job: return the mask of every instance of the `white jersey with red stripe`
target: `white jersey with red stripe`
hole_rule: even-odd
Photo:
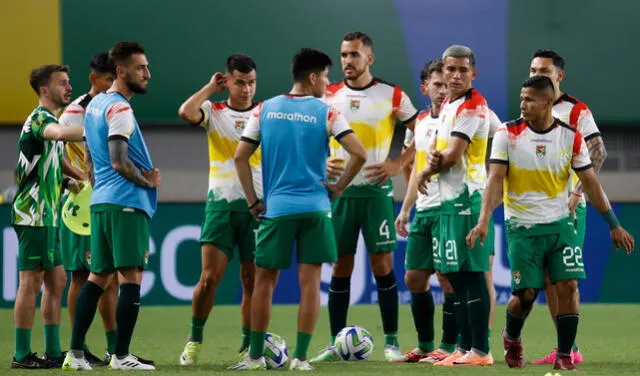
[[[373,164],[385,161],[388,157],[394,132],[396,119],[406,124],[416,118],[418,114],[409,97],[396,85],[391,84],[374,77],[371,83],[361,88],[350,87],[345,81],[333,84],[328,87],[326,99],[327,103],[336,108],[347,120],[351,128],[363,144],[367,152],[367,164]],[[363,169],[351,182],[350,187],[370,187],[375,188],[375,184],[371,184],[365,176],[365,172]],[[348,159],[349,155],[337,141],[332,140],[330,144],[331,156]],[[381,193],[392,193],[391,184],[387,182]],[[356,190],[347,189],[344,194],[348,196]]]
[[[202,119],[199,125],[205,129],[207,133],[209,157],[209,171],[208,204],[220,210],[247,210],[244,191],[241,185],[235,169],[234,158],[235,152],[245,127],[249,120],[256,104],[244,110],[232,108],[225,102],[216,102],[206,101],[201,105]],[[263,197],[262,183],[261,152],[259,148],[250,158],[250,162],[254,187],[259,198]]]
[[[420,113],[417,118],[414,130],[415,140],[415,147],[416,151],[415,156],[414,168],[416,176],[428,166],[427,157],[428,153],[432,146],[432,144],[436,137],[437,130],[440,124],[440,120],[438,116],[433,116],[431,110],[427,110]],[[440,205],[440,198],[438,177],[436,174],[427,185],[427,196],[418,191],[418,197],[416,203],[416,208],[419,212],[429,210],[437,209]]]
[[[568,199],[566,187],[572,170],[579,171],[591,168],[591,163],[586,145],[579,131],[556,118],[550,128],[542,132],[535,130],[521,118],[507,123],[499,128],[494,138],[489,162],[508,165],[508,171],[504,186],[505,219],[516,225],[529,225],[551,223],[569,216]]]
[[[77,98],[66,107],[59,119],[59,124],[63,126],[84,126],[84,122],[85,110],[92,98],[88,93]],[[82,170],[82,171],[87,172],[87,168],[85,162],[85,147],[83,142],[66,142],[66,151],[71,165]]]

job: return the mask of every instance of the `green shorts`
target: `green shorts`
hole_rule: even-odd
[[[416,213],[410,228],[407,242],[405,258],[405,270],[427,270],[438,269],[441,263],[437,249],[439,225],[439,215],[428,215]]]
[[[67,272],[82,271],[89,271],[89,260],[91,259],[90,236],[79,235],[70,230],[62,220],[61,220],[58,227],[59,235],[60,249],[64,267]]]
[[[229,260],[233,259],[234,250],[237,246],[239,257],[241,262],[253,262],[254,258],[255,246],[258,223],[248,211],[244,212],[238,211],[216,211],[207,209],[205,215],[202,227],[200,241],[202,243],[209,243],[219,249],[226,255]]]
[[[477,241],[474,248],[469,249],[466,244],[466,237],[470,231],[477,223],[477,215],[471,214],[467,215],[451,214],[444,214],[440,216],[439,237],[439,241],[437,245],[437,251],[441,260],[439,271],[444,274],[459,272],[484,272],[490,270],[489,258],[491,253],[493,241],[486,240],[483,247]]]
[[[58,228],[49,226],[43,227],[13,225],[18,238],[18,271],[31,270],[44,270],[53,268],[62,264],[62,259],[59,248],[56,245]]]
[[[511,286],[514,291],[527,288],[544,289],[545,269],[548,273],[552,283],[564,280],[585,279],[586,275],[583,262],[581,245],[577,236],[574,218],[569,217],[547,224],[534,225],[525,227],[510,224],[506,226],[508,249],[508,255],[512,277]]]
[[[393,197],[381,196],[379,197],[367,197],[357,198],[351,197],[337,198],[332,205],[333,225],[339,254],[355,254],[361,228],[366,246],[369,253],[389,252],[396,249],[396,234],[394,225],[395,217]]]
[[[291,264],[294,242],[297,250],[297,263],[302,264],[319,264],[337,261],[337,253],[330,212],[316,212],[284,216],[275,218],[263,218],[259,223],[255,255],[255,264],[260,267],[275,270],[288,269]]]
[[[147,269],[149,256],[149,237],[150,219],[144,212],[133,208],[109,204],[91,205],[91,257],[88,261],[91,273],[114,273],[117,269],[127,267],[138,267],[142,269]]]
[[[576,221],[577,237],[581,248],[584,244],[586,229],[586,218],[587,210],[586,205],[579,204],[576,208]]]

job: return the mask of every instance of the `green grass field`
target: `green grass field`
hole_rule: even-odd
[[[215,307],[205,329],[205,338],[198,367],[189,368],[181,367],[177,361],[188,335],[190,320],[190,307],[142,307],[131,350],[143,357],[155,360],[159,374],[204,375],[215,373],[236,374],[242,371],[226,371],[225,368],[236,361],[236,351],[240,342],[239,306]],[[640,375],[640,358],[638,354],[640,326],[638,319],[640,305],[586,305],[583,309],[578,337],[578,342],[587,362],[580,367],[580,375]],[[492,352],[497,363],[493,368],[454,369],[420,364],[393,364],[383,361],[382,342],[383,335],[377,305],[363,305],[351,307],[349,323],[361,325],[369,330],[378,342],[372,358],[364,362],[340,362],[317,365],[317,373],[343,375],[347,373],[355,375],[400,375],[407,376],[436,372],[440,375],[505,375],[510,374],[542,376],[551,370],[550,366],[528,366],[523,370],[511,370],[504,365],[500,331],[504,322],[504,306],[499,306],[492,341]],[[555,334],[545,306],[537,306],[526,324],[523,335],[526,359],[530,360],[542,356],[555,346]],[[61,370],[26,371],[9,370],[8,366],[13,349],[12,310],[0,310],[0,350],[5,360],[1,375],[60,374]],[[273,311],[272,322],[270,330],[283,336],[288,342],[291,350],[295,340],[296,306],[276,306]],[[416,342],[409,306],[403,305],[400,311],[400,341],[403,351],[412,348]],[[321,313],[311,349],[310,357],[328,341],[328,319],[325,307]],[[87,339],[94,354],[104,354],[105,341],[98,316]],[[32,340],[32,350],[42,353],[43,349],[43,338],[41,322],[37,319]],[[66,310],[64,310],[62,327],[63,349],[68,347],[70,334]],[[117,371],[107,369],[96,369],[93,374],[112,374]],[[440,313],[439,308],[436,314],[436,328],[440,327]],[[435,337],[439,341],[439,329]]]

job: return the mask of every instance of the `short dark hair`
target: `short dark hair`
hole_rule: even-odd
[[[547,49],[540,49],[536,51],[535,51],[531,60],[538,57],[543,58],[548,58],[552,59],[552,64],[558,68],[562,70],[564,70],[565,64],[565,60],[559,55],[555,52],[551,50]]]
[[[144,48],[139,44],[135,42],[118,42],[110,49],[109,54],[109,61],[115,70],[116,65],[121,65],[125,64],[132,55],[137,54],[144,54],[145,52]]]
[[[442,59],[436,59],[430,61],[426,63],[420,73],[420,77],[421,81],[423,81],[429,79],[433,73],[437,72],[442,73],[444,65]]]
[[[56,72],[69,72],[69,67],[66,65],[61,65],[51,64],[49,65],[45,65],[32,70],[29,77],[29,82],[31,86],[38,96],[40,95],[39,88],[48,85],[50,81],[52,74]]]
[[[367,46],[372,49],[373,49],[373,42],[371,37],[367,34],[363,32],[355,31],[357,32],[350,32],[345,35],[343,39],[345,41],[350,41],[359,40],[361,41],[363,45]]]
[[[109,60],[109,54],[106,52],[102,52],[94,56],[93,56],[90,62],[90,68],[93,72],[100,73],[114,73],[114,69]]]
[[[442,58],[443,62],[447,57],[458,58],[467,58],[469,61],[472,67],[475,67],[476,62],[475,55],[470,47],[463,45],[450,45],[444,52]]]
[[[332,60],[327,54],[321,51],[309,48],[303,48],[294,55],[292,62],[292,70],[294,81],[299,82],[305,80],[308,74],[321,72],[328,67],[332,66]]]
[[[522,85],[522,88],[531,88],[535,89],[539,91],[550,90],[555,95],[555,90],[552,80],[545,76],[533,76],[526,79]]]
[[[247,55],[243,54],[233,54],[227,58],[226,63],[226,70],[230,73],[235,70],[240,71],[238,72],[247,74],[256,69],[256,65],[253,59]]]

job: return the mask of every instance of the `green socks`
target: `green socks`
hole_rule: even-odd
[[[192,315],[190,334],[187,341],[202,343],[203,341],[203,332],[204,326],[208,318],[209,317],[199,318]]]
[[[112,330],[114,331],[109,331],[105,332],[105,334],[107,345],[107,350],[109,354],[114,354],[115,352],[115,347],[117,339],[117,330]]]
[[[62,356],[62,352],[60,342],[60,336],[59,325],[50,324],[52,325],[44,325],[45,341],[45,352],[48,357],[53,358],[58,358]]]
[[[264,355],[265,332],[257,332],[251,331],[250,336],[250,342],[249,355],[251,359],[258,359]]]
[[[378,298],[378,302],[382,318],[383,330],[385,334],[385,344],[388,345],[398,346],[397,336],[398,326],[398,304],[398,291],[395,276],[393,270],[390,273],[384,276],[375,276],[377,286]]]
[[[312,334],[305,333],[301,332],[297,332],[297,339],[295,352],[293,357],[302,360],[306,360],[307,356],[308,349],[312,338]]]
[[[579,314],[564,314],[556,316],[557,330],[557,345],[558,353],[569,355],[574,344],[576,336],[579,319]]]
[[[104,290],[99,286],[88,280],[81,288],[77,298],[76,309],[74,316],[74,324],[72,329],[72,333],[70,345],[70,349],[72,350],[83,351],[86,334],[93,320],[97,309],[98,301]]]
[[[336,336],[346,325],[350,296],[350,277],[342,278],[332,277],[329,289],[328,306],[330,326],[332,341],[333,345]]]
[[[19,361],[23,359],[32,352],[30,343],[31,335],[31,329],[15,328],[14,332],[15,348],[13,357]]]
[[[120,294],[116,311],[117,335],[117,339],[115,349],[116,356],[126,356],[129,352],[129,347],[140,308],[140,285],[127,283],[120,285]]]
[[[519,317],[514,315],[507,310],[506,317],[506,335],[508,340],[515,341],[520,341],[521,332],[525,321],[526,317]]]
[[[430,290],[425,291],[427,292],[419,293],[412,293],[411,309],[414,323],[418,336],[418,340],[423,346],[417,346],[422,350],[428,352],[433,351],[434,329],[434,312],[435,308],[433,296]],[[430,349],[422,348],[430,343]]]
[[[444,294],[443,310],[442,335],[441,343],[439,348],[446,351],[451,352],[455,351],[455,347],[458,335],[458,330],[454,308],[455,294]]]
[[[250,328],[242,326],[241,339],[241,349],[245,349],[249,347],[251,338],[250,335],[251,331]]]

